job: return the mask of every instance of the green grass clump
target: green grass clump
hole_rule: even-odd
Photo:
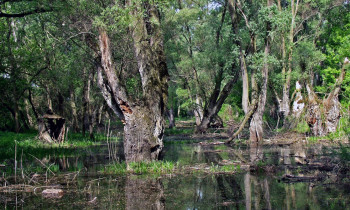
[[[110,164],[104,167],[100,172],[103,173],[112,174],[116,174],[123,175],[127,173],[127,167],[125,162],[121,162],[121,163]]]
[[[304,120],[298,123],[296,128],[295,129],[296,132],[299,133],[305,133],[310,132],[310,129],[306,121]]]
[[[231,173],[236,172],[240,170],[240,165],[225,165],[221,166],[212,164],[209,170],[211,171],[209,172],[216,173]]]
[[[133,162],[129,163],[128,168],[125,162],[112,164],[105,167],[101,172],[104,173],[127,174],[125,173],[146,174],[164,174],[173,172],[177,164],[170,161],[154,161],[150,162]]]

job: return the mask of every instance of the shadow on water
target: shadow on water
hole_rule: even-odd
[[[111,160],[107,146],[96,146],[83,150],[78,150],[73,154],[66,156],[51,156],[41,157],[40,161],[57,164],[62,175],[54,177],[45,184],[64,190],[63,198],[56,199],[42,198],[41,193],[45,187],[39,187],[26,191],[0,192],[1,207],[5,208],[52,209],[153,209],[326,209],[346,209],[350,204],[349,172],[343,172],[339,166],[339,157],[333,155],[332,151],[337,151],[337,147],[326,147],[326,149],[321,145],[308,146],[299,142],[299,143],[268,145],[238,145],[234,147],[228,147],[224,145],[178,144],[167,144],[162,156],[163,160],[179,162],[183,165],[196,165],[201,164],[205,166],[235,164],[246,165],[245,169],[235,173],[203,173],[199,172],[185,173],[178,173],[156,177],[130,174],[121,176],[96,173]],[[122,145],[119,145],[116,153],[119,159],[122,160]],[[76,173],[67,173],[74,170]],[[31,161],[26,161],[29,166]],[[36,183],[26,183],[32,185]]]

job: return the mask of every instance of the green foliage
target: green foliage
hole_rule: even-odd
[[[310,129],[306,121],[304,120],[303,120],[299,122],[298,123],[295,129],[296,132],[304,134],[310,131]]]
[[[317,87],[317,91],[325,93],[329,92],[327,87],[332,87],[335,83],[338,76],[345,57],[350,57],[350,19],[349,8],[343,7],[345,8],[338,8],[331,11],[327,17],[324,26],[324,31],[319,42],[319,43],[324,49],[324,53],[325,59],[323,65],[323,67],[320,72],[323,80],[323,84]],[[347,73],[341,88],[345,89],[342,92],[341,103],[347,107],[349,106],[350,90],[350,77]],[[339,17],[339,13],[344,14]]]

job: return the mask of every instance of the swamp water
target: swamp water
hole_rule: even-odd
[[[105,175],[99,172],[109,161],[109,151],[107,145],[75,150],[68,155],[52,155],[40,158],[41,163],[37,160],[23,161],[24,168],[44,164],[56,164],[60,173],[55,175],[45,170],[40,175],[29,177],[28,185],[26,190],[3,190],[0,194],[0,206],[3,210],[16,208],[23,209],[350,209],[350,180],[348,169],[341,166],[341,160],[334,152],[340,150],[337,146],[306,145],[301,142],[287,144],[255,146],[249,146],[245,145],[230,147],[223,145],[202,145],[198,143],[179,144],[172,142],[167,142],[161,159],[168,161],[178,162],[180,166],[188,169],[177,173],[165,175]],[[60,198],[44,198],[41,192],[48,188],[61,188],[65,194]],[[216,169],[220,166],[236,164],[236,173],[224,173]],[[119,144],[114,153],[114,158],[122,160],[122,148]],[[16,174],[21,177],[20,172]]]

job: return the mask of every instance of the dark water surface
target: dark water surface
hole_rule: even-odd
[[[0,192],[0,208],[7,209],[17,208],[22,209],[350,209],[350,195],[349,172],[341,166],[341,160],[336,153],[340,148],[320,145],[307,146],[301,143],[257,146],[251,146],[243,145],[232,148],[224,145],[212,145],[204,146],[197,144],[166,144],[162,159],[177,162],[181,165],[197,167],[199,171],[169,175],[156,176],[152,175],[129,175],[125,176],[109,175],[101,175],[98,171],[110,161],[107,146],[94,146],[90,148],[77,150],[71,154],[66,156],[61,155],[44,157],[39,159],[49,164],[56,164],[64,175],[49,176],[48,185],[63,189],[64,193],[62,198],[49,199],[42,197],[41,191],[48,187],[42,186],[28,192]],[[204,167],[210,167],[239,162],[242,166],[242,170],[235,173],[205,173],[200,170]],[[123,160],[121,147],[116,147],[116,157]],[[38,161],[32,160],[24,163],[31,166]],[[250,169],[243,171],[243,165],[250,165]]]

